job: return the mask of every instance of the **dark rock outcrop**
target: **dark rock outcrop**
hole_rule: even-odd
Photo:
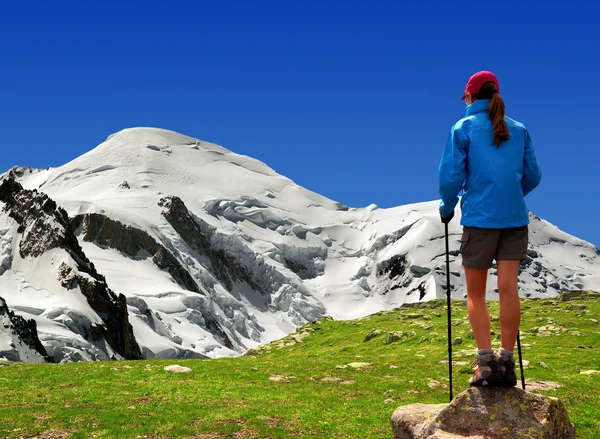
[[[45,194],[25,189],[10,176],[0,184],[0,201],[4,202],[6,211],[19,225],[18,231],[21,235],[19,242],[19,251],[22,258],[39,256],[52,249],[60,248],[67,252],[77,264],[77,271],[63,265],[59,270],[59,280],[63,286],[74,288],[78,286],[92,308],[104,322],[104,327],[89,328],[94,335],[93,342],[104,338],[114,351],[126,359],[141,359],[142,355],[133,333],[133,329],[129,322],[126,301],[123,295],[118,296],[108,288],[104,277],[98,273],[94,266],[85,255],[71,228],[70,220],[65,210],[57,206],[55,202]]]
[[[137,258],[141,251],[153,256],[152,260],[157,267],[168,272],[182,288],[198,293],[203,293],[188,271],[180,263],[170,251],[160,244],[145,231],[125,224],[98,213],[90,213],[83,215],[77,215],[71,222],[71,229],[76,231],[82,228],[82,236],[84,241],[93,242],[98,245],[111,248],[119,251],[132,258]]]
[[[20,316],[9,310],[5,301],[1,296],[0,299],[0,317],[6,316],[10,322],[9,326],[2,329],[10,331],[16,334],[21,342],[30,349],[40,354],[46,362],[53,362],[53,358],[48,355],[46,350],[39,339],[37,329],[36,321],[32,319],[27,320]],[[21,360],[15,350],[14,354],[14,358],[8,358],[9,360],[16,361],[21,361]],[[4,352],[5,356],[11,357],[10,353]]]

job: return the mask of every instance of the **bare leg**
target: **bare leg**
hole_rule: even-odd
[[[472,329],[478,349],[491,349],[490,320],[486,299],[486,288],[488,269],[479,269],[464,267],[465,271],[467,290],[467,304],[468,314]]]
[[[498,279],[498,287],[500,299],[500,316],[501,344],[503,349],[513,351],[516,342],[517,334],[519,330],[521,314],[520,307],[520,300],[518,294],[518,278],[519,260],[501,260],[497,261]]]

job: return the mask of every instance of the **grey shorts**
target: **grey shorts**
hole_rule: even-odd
[[[460,251],[463,261],[462,265],[471,268],[488,269],[492,267],[493,260],[521,260],[526,259],[527,255],[528,239],[528,226],[514,228],[500,229],[490,229],[470,227],[464,226],[462,235]]]

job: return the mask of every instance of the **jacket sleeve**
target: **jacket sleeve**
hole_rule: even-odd
[[[527,129],[525,132],[525,148],[524,152],[523,175],[521,182],[524,197],[525,196],[535,189],[540,183],[542,175],[541,169],[537,161],[531,138]]]
[[[463,187],[466,177],[466,166],[469,141],[467,137],[464,133],[464,123],[459,123],[452,128],[449,134],[443,153],[439,168],[439,193],[441,198],[440,209],[441,214],[446,217],[451,214],[459,200],[458,196]]]

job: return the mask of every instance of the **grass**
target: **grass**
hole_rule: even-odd
[[[413,403],[445,403],[448,397],[447,360],[445,301],[434,301],[413,307],[404,307],[353,321],[335,321],[325,318],[302,327],[294,334],[250,352],[243,357],[230,359],[44,364],[0,363],[0,438],[197,438],[210,439],[233,438],[391,438],[391,415],[397,406]],[[600,375],[584,375],[581,371],[598,369],[600,341],[600,297],[580,297],[571,301],[549,300],[523,300],[522,342],[524,346],[524,358],[530,362],[525,375],[531,381],[552,381],[562,384],[561,388],[537,392],[561,398],[580,438],[600,438]],[[454,394],[467,388],[475,345],[468,335],[470,331],[464,302],[453,302],[453,337],[462,337],[463,343],[454,347],[454,360],[470,364],[454,366]],[[168,373],[163,368],[171,363],[191,367],[192,373]],[[388,331],[403,331],[404,337],[392,344],[384,344]],[[366,342],[365,335],[377,327],[385,332]],[[342,367],[353,362],[371,363],[363,368]],[[490,302],[491,316],[498,316],[498,302]],[[499,334],[498,321],[493,321],[493,331]],[[570,310],[574,305],[586,306],[581,310]]]

